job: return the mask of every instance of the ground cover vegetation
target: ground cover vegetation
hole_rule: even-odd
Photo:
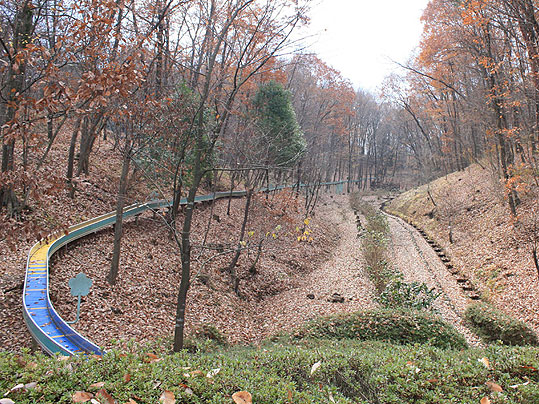
[[[441,403],[454,402],[467,403],[492,402],[531,403],[539,398],[538,353],[536,348],[505,347],[494,345],[486,349],[452,350],[421,344],[403,345],[342,339],[338,341],[304,339],[295,344],[267,343],[263,349],[236,347],[215,352],[181,353],[173,355],[162,354],[157,345],[144,349],[137,347],[122,351],[113,351],[101,358],[76,357],[63,360],[25,354],[0,354],[0,388],[7,393],[5,398],[20,403],[46,402],[55,403],[89,402],[93,399],[103,403],[181,402],[190,403],[221,403],[225,402],[288,403],[334,402],[339,403]]]
[[[374,340],[386,341],[397,344],[428,344],[442,348],[463,349],[467,347],[465,339],[450,325],[433,315],[415,310],[400,308],[396,309],[383,309],[324,317],[315,320],[294,334],[293,337],[298,339],[307,338],[327,339]]]
[[[499,341],[509,345],[539,345],[539,339],[535,333],[524,323],[516,320],[506,314],[486,303],[478,303],[469,306],[465,314],[467,319],[475,330],[488,342]]]

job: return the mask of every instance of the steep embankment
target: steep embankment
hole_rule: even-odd
[[[533,262],[530,239],[533,235],[533,213],[539,203],[537,190],[530,190],[525,194],[521,194],[522,202],[518,209],[518,221],[512,218],[504,198],[503,189],[496,177],[487,169],[474,165],[461,172],[457,172],[405,193],[396,198],[387,208],[390,212],[410,220],[423,230],[443,248],[460,274],[469,278],[481,294],[482,299],[490,301],[496,306],[528,324],[537,332],[539,331],[539,277]]]

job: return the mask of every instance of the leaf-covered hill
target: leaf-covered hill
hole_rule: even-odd
[[[421,228],[445,250],[460,273],[471,279],[475,286],[480,289],[482,299],[491,302],[500,309],[525,322],[537,332],[539,331],[539,272],[534,263],[533,253],[534,243],[538,236],[539,210],[537,190],[531,187],[520,193],[521,202],[517,209],[518,217],[512,217],[504,196],[504,189],[499,179],[488,169],[475,164],[463,170],[440,178],[430,183],[404,193],[393,200],[388,207],[389,211],[415,223]]]

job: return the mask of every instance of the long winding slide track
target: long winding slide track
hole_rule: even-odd
[[[87,235],[98,231],[115,223],[116,212],[111,212],[70,227],[65,233],[50,235],[36,243],[31,249],[28,255],[23,293],[23,317],[32,336],[39,346],[48,354],[58,353],[67,356],[78,354],[90,354],[103,355],[102,349],[77,332],[65,321],[61,318],[52,305],[49,295],[49,260],[52,255],[63,246]],[[127,218],[138,215],[148,210],[156,211],[171,206],[171,201],[158,200],[145,203],[137,203],[124,208],[123,218]],[[230,197],[242,197],[246,195],[246,191],[233,191],[231,192],[220,192],[196,197],[195,204]],[[259,191],[267,192],[289,188],[294,186],[277,186],[263,189]],[[322,183],[321,185],[327,186],[344,184],[346,181]],[[184,197],[179,204],[185,205],[187,201]],[[302,183],[300,187],[306,187]],[[342,192],[342,186],[338,191]]]

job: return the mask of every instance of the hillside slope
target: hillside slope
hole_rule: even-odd
[[[490,170],[474,165],[463,171],[454,173],[402,194],[392,201],[388,208],[390,212],[412,221],[421,228],[445,250],[460,273],[470,278],[474,284],[481,292],[482,298],[491,302],[499,308],[530,325],[535,331],[539,332],[539,277],[533,261],[530,240],[533,236],[533,225],[539,202],[536,188],[520,195],[522,202],[518,209],[518,220],[512,218],[504,198],[503,190],[499,182]]]
[[[228,267],[233,255],[220,253],[237,245],[245,204],[245,199],[231,199],[229,215],[227,200],[198,207],[193,228],[194,254],[193,273],[198,275],[190,292],[187,329],[190,334],[195,328],[210,323],[226,333],[231,342],[255,342],[286,325],[291,326],[319,314],[356,310],[368,305],[353,293],[345,295],[351,300],[341,305],[326,302],[333,292],[341,292],[336,284],[328,281],[324,292],[309,282],[327,269],[322,265],[333,256],[333,250],[343,238],[355,243],[355,228],[346,196],[322,195],[316,213],[307,226],[313,241],[298,242],[297,237],[304,220],[303,201],[290,191],[275,195],[257,195],[253,197],[247,228],[247,243],[252,247],[240,257],[236,270],[239,277],[241,298],[234,293]],[[51,300],[62,316],[71,321],[76,311],[76,300],[70,295],[68,280],[82,271],[94,280],[91,294],[82,299],[81,320],[75,328],[105,348],[115,339],[145,341],[172,336],[175,301],[180,278],[180,254],[160,216],[146,213],[137,222],[130,220],[125,225],[118,285],[111,287],[105,280],[112,254],[113,230],[109,228],[74,243],[53,256],[51,270]],[[28,251],[39,237],[114,209],[120,168],[120,157],[112,142],[99,138],[96,143],[89,176],[78,177],[76,199],[70,199],[63,183],[66,153],[69,147],[69,135],[67,131],[61,134],[51,150],[47,163],[38,174],[40,197],[28,200],[31,207],[18,221],[0,215],[0,346],[0,350],[16,351],[32,344],[21,315],[22,285]],[[129,190],[128,204],[151,197],[151,189],[139,175]],[[257,262],[257,246],[260,241],[263,247]],[[346,251],[357,253],[358,244],[353,248],[346,247]],[[312,293],[317,295],[314,301],[306,296]],[[288,307],[288,316],[283,316],[283,307]],[[302,315],[297,310],[298,301],[302,306]],[[350,266],[355,280],[361,281]],[[301,294],[294,290],[301,285]],[[264,303],[269,297],[273,304]],[[201,194],[212,191],[201,189]],[[208,248],[198,248],[205,243]]]

